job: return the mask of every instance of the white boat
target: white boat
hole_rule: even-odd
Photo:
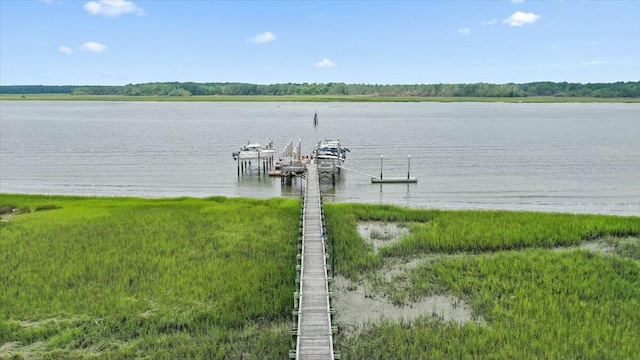
[[[235,160],[244,160],[263,159],[272,158],[276,154],[277,150],[273,146],[271,141],[266,147],[258,143],[247,142],[247,144],[242,146],[238,152],[233,152],[232,155]]]
[[[346,157],[346,152],[350,151],[349,149],[342,147],[340,140],[322,140],[318,142],[315,153],[316,159],[321,160],[338,160],[340,164],[345,161]]]

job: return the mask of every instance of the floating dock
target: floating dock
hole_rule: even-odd
[[[380,160],[380,177],[371,177],[371,183],[377,184],[412,183],[417,183],[417,178],[410,176],[411,155],[408,156],[408,160],[407,177],[383,177],[383,155],[381,155]]]
[[[378,178],[372,177],[371,179],[371,183],[378,184],[382,184],[403,183],[417,183],[417,178],[413,177],[409,177],[405,178],[401,177],[396,177]]]

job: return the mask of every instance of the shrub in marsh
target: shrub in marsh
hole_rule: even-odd
[[[23,214],[30,213],[31,209],[27,206],[23,206],[19,207],[14,205],[3,205],[1,206],[0,207],[0,216],[20,215]]]
[[[3,215],[12,214],[17,207],[17,206],[10,204],[4,204],[0,205],[0,215]]]
[[[23,206],[25,207],[21,207],[15,210],[15,214],[17,215],[29,213],[31,212],[31,209],[29,207]]]

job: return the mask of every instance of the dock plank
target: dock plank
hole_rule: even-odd
[[[300,315],[298,319],[298,334],[296,350],[296,360],[311,360],[315,359],[332,360],[334,357],[328,287],[325,248],[322,236],[322,216],[318,172],[317,167],[313,164],[307,167],[307,184],[304,205],[303,255],[300,285]]]

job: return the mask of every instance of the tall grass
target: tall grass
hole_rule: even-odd
[[[479,321],[465,324],[449,323],[427,315],[414,322],[390,321],[368,324],[359,332],[340,334],[339,347],[344,359],[364,359],[485,358],[490,359],[553,358],[636,359],[640,350],[640,264],[634,255],[638,250],[637,238],[640,233],[640,217],[626,217],[493,211],[434,211],[359,204],[325,204],[327,231],[336,245],[336,271],[353,279],[368,277],[389,257],[428,258],[420,266],[376,285],[381,294],[397,303],[409,303],[431,295],[449,294],[465,301]],[[378,254],[359,237],[355,223],[362,220],[394,221],[409,224],[411,233],[396,243],[380,249]],[[607,243],[622,244],[620,254],[601,254],[579,249],[559,251],[554,247],[580,244],[584,240],[601,239]]]
[[[0,194],[0,208],[19,211],[7,222],[0,222],[0,358],[220,358],[271,359],[288,358],[300,201],[280,199],[265,200],[216,198],[140,199],[10,195]],[[406,303],[434,294],[449,294],[464,300],[481,322],[461,325],[448,323],[426,316],[415,322],[387,322],[367,325],[361,332],[340,334],[338,345],[344,359],[461,358],[635,358],[640,350],[640,264],[637,260],[640,217],[625,217],[494,211],[444,211],[407,209],[391,206],[324,203],[324,211],[329,243],[335,246],[336,272],[355,280],[376,271],[388,258],[429,256],[429,261],[379,287],[385,294]],[[357,235],[356,224],[360,221],[404,222],[411,229],[410,235],[376,252]],[[583,250],[555,252],[557,246],[577,245],[585,240],[603,238],[624,256],[596,254]]]
[[[163,199],[89,198],[0,195],[0,203],[32,208],[47,205],[51,210],[18,215],[0,225],[0,344],[16,343],[10,354],[21,354],[27,357],[85,357],[118,358],[139,357],[162,358],[283,358],[288,356],[291,298],[294,288],[297,225],[300,201],[279,199],[264,200],[215,198],[205,199]]]
[[[500,252],[494,255],[464,257],[445,257],[425,264],[409,274],[409,280],[405,285],[410,297],[419,298],[436,293],[445,292],[466,300],[478,318],[483,318],[484,322],[461,325],[444,322],[427,317],[413,323],[386,322],[381,324],[371,324],[353,338],[347,338],[342,349],[344,359],[375,359],[422,358],[553,359],[579,358],[592,359],[635,359],[640,352],[640,267],[634,260],[590,253],[586,251],[558,252],[538,249],[519,252]]]
[[[617,236],[640,235],[640,218],[597,215],[585,215],[527,212],[495,211],[450,211],[409,209],[385,205],[353,204],[326,204],[325,208],[327,232],[336,244],[336,267],[339,272],[348,277],[355,278],[361,273],[378,267],[384,257],[412,256],[427,252],[449,253],[466,252],[480,252],[519,249],[534,247],[546,248],[575,245],[585,240],[590,240],[607,236]],[[411,233],[393,245],[379,249],[379,256],[375,256],[372,247],[364,243],[357,232],[356,225],[358,221],[372,221],[370,220],[400,222],[409,225]]]

